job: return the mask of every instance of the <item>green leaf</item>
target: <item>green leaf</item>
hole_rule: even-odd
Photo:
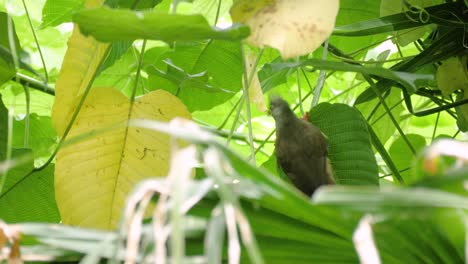
[[[395,134],[396,128],[394,125],[389,125],[392,121],[390,117],[385,108],[381,104],[379,99],[375,99],[367,102],[356,106],[367,120],[374,130],[381,142],[385,145],[388,140]],[[389,94],[385,96],[385,101],[388,106],[391,110],[391,113],[396,120],[400,123],[400,116],[404,110],[402,99],[401,92],[400,90],[393,89]]]
[[[240,46],[239,42],[217,41],[205,43],[181,42],[176,47],[175,52],[170,52],[159,55],[157,59],[146,67],[149,77],[150,86],[165,89],[178,96],[188,108],[190,112],[204,110],[208,110],[228,100],[237,92],[242,88],[242,64]],[[163,60],[167,58],[170,58],[170,65]],[[171,79],[171,83],[167,85],[167,79]],[[160,78],[164,75],[164,79]]]
[[[136,2],[133,0],[106,0],[104,4],[113,8],[120,7],[118,8],[134,9],[138,10],[151,9],[155,7],[156,6],[160,7],[162,0],[140,0]],[[169,1],[164,1],[165,5]]]
[[[433,213],[427,213],[419,218],[397,217],[380,221],[375,220],[372,226],[376,242],[383,259],[383,263],[464,263],[464,241],[460,243],[449,238],[449,234],[443,229],[436,225],[437,214]],[[443,221],[443,226],[448,226],[452,225],[452,219],[446,217]],[[463,224],[461,229],[455,230],[459,232],[458,234],[465,235]],[[451,210],[452,216],[458,212]],[[458,217],[463,219],[463,216]]]
[[[375,158],[370,142],[370,138],[366,122],[358,110],[343,104],[336,104],[322,103],[311,109],[309,116],[309,121],[320,128],[323,133],[328,137],[329,145],[329,156],[337,183],[348,185],[378,185],[378,170]]]
[[[10,45],[9,35],[8,18],[8,14],[4,12],[0,12],[0,47],[6,48],[5,49],[9,52],[11,52]],[[22,52],[22,49],[17,35],[15,26],[13,21],[12,27],[13,31],[13,42],[15,46],[16,51],[18,54]]]
[[[0,91],[3,97],[3,101],[6,106],[10,109],[14,108],[14,114],[17,116],[24,116],[27,111],[27,106],[24,97],[25,95],[23,87],[19,84],[13,83],[13,85],[7,85],[6,88]],[[55,97],[49,94],[43,92],[39,90],[30,89],[30,93],[31,101],[29,107],[30,113],[35,113],[41,116],[50,116],[50,110],[52,107]]]
[[[258,73],[258,77],[263,91],[265,93],[274,88],[278,86],[287,82],[287,77],[294,73],[294,69],[290,68],[281,69],[277,69],[272,66],[273,65],[269,63],[264,65]],[[283,60],[279,57],[272,61],[272,63],[277,63]]]
[[[71,22],[73,14],[78,10],[84,7],[84,0],[76,0],[72,1],[68,0],[47,0],[43,7],[42,14],[42,23],[40,27],[41,29],[48,27],[56,26],[61,24],[65,22]]]
[[[84,10],[79,12],[73,17],[73,21],[79,25],[82,33],[86,35],[91,35],[102,42],[143,39],[161,40],[169,42],[176,41],[183,41],[209,39],[239,40],[249,36],[249,28],[245,26],[237,25],[231,27],[227,29],[220,29],[212,28],[203,16],[199,15],[190,15],[166,14],[143,12],[136,12],[128,10],[104,8],[95,8],[97,9]]]
[[[212,93],[219,92],[230,92],[208,85],[208,77],[205,72],[202,72],[194,74],[190,74],[186,72],[182,69],[173,64],[169,59],[164,61],[167,66],[167,72],[165,72],[153,67],[153,68],[149,67],[147,70],[149,74],[157,75],[166,79],[172,82],[179,87],[177,89],[194,89],[205,90]],[[178,90],[176,94],[180,91]]]
[[[219,23],[220,18],[224,17],[228,15],[229,10],[233,4],[232,0],[221,1],[203,0],[193,0],[192,14],[200,14],[204,16],[208,21],[210,25],[214,25],[215,23]]]
[[[14,76],[16,72],[13,60],[13,57],[11,53],[9,37],[8,16],[5,12],[0,12],[0,85],[9,80]],[[22,51],[15,28],[14,23],[12,23],[13,37],[13,41],[16,50],[16,54],[20,54]]]
[[[24,52],[20,44],[17,34],[17,26],[16,28],[13,18],[11,21],[11,25],[13,41],[12,41],[15,49],[13,51],[10,45],[9,22],[8,23],[9,17],[5,12],[0,12],[0,85],[14,77],[16,73],[15,64],[13,58],[14,58],[12,53],[15,52],[18,60],[19,67],[28,71],[37,76],[41,78],[39,74],[29,65],[24,62],[28,59],[28,54]]]
[[[415,156],[413,154],[411,150],[401,136],[393,142],[389,150],[390,155],[393,161],[399,170],[407,170],[400,173],[407,184],[417,180],[416,175],[412,171],[407,169],[411,168],[414,163]],[[426,146],[426,142],[425,138],[419,135],[415,134],[407,134],[406,136],[415,150],[418,152]]]
[[[32,151],[28,149],[13,149],[12,160],[20,163],[8,172],[4,188],[0,196],[0,218],[8,222],[14,223],[21,222],[53,222],[58,223],[60,218],[55,200],[54,191],[54,164],[50,165],[40,171],[33,171],[33,166]]]
[[[14,77],[16,72],[15,69],[11,55],[7,50],[0,46],[0,85],[1,85],[9,80],[13,77]]]
[[[340,9],[336,21],[336,27],[352,24],[358,22],[380,17],[379,11],[380,1],[370,0],[348,0],[346,1],[340,1]],[[354,38],[338,36],[332,34],[330,38],[330,43],[337,47],[345,53],[350,53],[377,42],[384,41],[388,36],[388,34],[383,34],[361,37],[352,37]]]
[[[52,124],[51,118],[48,116],[40,116],[33,112],[29,117],[29,131],[25,131],[25,119],[19,120],[15,120],[13,123],[13,139],[12,143],[14,148],[21,148],[26,147],[32,149],[35,159],[40,158],[42,162],[49,158],[51,152],[53,147],[56,143],[57,136]],[[25,133],[28,133],[29,141],[27,146],[25,146]]]
[[[105,65],[100,68],[102,70],[92,84],[97,87],[113,87],[123,92],[128,97],[130,97],[135,87],[135,72],[138,66],[135,54],[137,51],[133,48],[128,48],[132,45],[129,41],[129,46],[119,41],[124,46],[118,47],[114,46],[115,42],[111,45],[111,49],[115,47],[114,52],[111,51],[105,61]],[[144,95],[146,85],[142,85],[142,87],[138,87],[136,91],[136,96]],[[144,76],[140,76],[140,81],[145,80]],[[111,60],[109,56],[114,57]]]
[[[120,59],[121,59],[129,49],[130,46],[131,48],[132,42],[130,41],[116,41],[111,44],[109,52],[104,61],[98,70],[98,74],[112,66]]]

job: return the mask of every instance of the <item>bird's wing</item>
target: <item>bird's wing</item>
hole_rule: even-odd
[[[291,146],[282,146],[279,144],[287,144],[289,143],[284,141],[282,142],[278,142],[274,145],[276,145],[275,149],[276,153],[277,163],[280,167],[286,174],[292,170],[293,165],[290,156],[295,154],[287,153],[286,154],[286,150]]]
[[[303,146],[304,155],[312,159],[325,158],[328,154],[328,145],[326,140],[319,129],[304,121],[303,124],[298,132],[302,134],[309,134],[301,137],[303,141],[302,143],[304,147]],[[311,133],[312,130],[315,133]],[[325,163],[325,159],[323,162]]]

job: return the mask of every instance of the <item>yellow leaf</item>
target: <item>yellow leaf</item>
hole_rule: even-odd
[[[437,68],[436,77],[438,87],[441,91],[444,96],[447,96],[459,89],[468,90],[468,72],[466,68],[467,58],[465,57],[461,58],[457,57],[452,57],[442,62],[442,64]]]
[[[230,13],[233,21],[243,23],[257,12],[263,8],[265,6],[272,3],[275,0],[235,0],[230,10]]]
[[[258,75],[256,73],[252,75],[253,77],[254,78],[250,81],[250,85],[248,90],[250,102],[256,105],[257,109],[262,112],[267,112],[268,110],[265,102],[263,93],[260,82],[259,83]],[[253,63],[255,59],[252,52],[247,57],[247,67],[248,77],[250,77],[252,72],[257,70],[253,67]]]
[[[95,74],[101,62],[104,58],[107,52],[109,45],[108,43],[101,43],[90,37],[86,37],[81,34],[76,24],[72,34],[68,42],[68,48],[66,53],[64,59],[59,76],[56,82],[55,91],[55,100],[51,115],[56,130],[59,136],[62,136],[69,121],[85,91]],[[86,8],[91,8],[101,6],[104,1],[100,0],[89,0],[85,2]]]
[[[73,225],[105,229],[115,228],[120,218],[125,201],[127,195],[137,182],[145,178],[165,176],[168,172],[169,164],[169,136],[155,131],[132,127],[122,126],[64,147],[58,152],[55,169],[55,185],[56,199],[61,215],[63,223]],[[129,119],[148,119],[162,121],[169,121],[176,116],[191,119],[191,115],[178,98],[163,90],[157,90],[136,99],[130,113],[130,102],[121,92],[111,88],[93,88],[86,99],[69,134],[70,138],[94,130],[108,128],[116,124],[126,124]]]
[[[249,18],[245,23],[251,27],[251,34],[247,41],[251,44],[260,47],[269,46],[279,50],[283,58],[290,58],[310,53],[320,46],[330,35],[334,27],[336,17],[339,7],[339,0],[277,0],[265,7]]]

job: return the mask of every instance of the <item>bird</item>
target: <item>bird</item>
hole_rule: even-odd
[[[270,112],[275,121],[276,130],[275,153],[278,165],[291,181],[296,188],[309,197],[314,193],[317,188],[323,185],[335,183],[328,160],[328,145],[327,140],[318,127],[305,120],[298,118],[290,108],[288,103],[279,96],[270,98]]]

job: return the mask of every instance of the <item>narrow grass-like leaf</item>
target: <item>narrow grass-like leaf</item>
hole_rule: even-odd
[[[436,208],[450,208],[468,210],[468,198],[464,196],[458,195],[436,190],[423,188],[401,189],[387,189],[379,190],[376,188],[362,188],[337,186],[325,187],[319,190],[317,194],[312,198],[315,202],[320,204],[348,206],[355,210],[363,210],[368,211],[372,210],[383,211],[387,209],[397,208],[413,210],[415,207]]]
[[[374,131],[371,126],[368,125],[368,129],[371,141],[374,147],[380,155],[392,173],[392,176],[397,183],[398,181],[401,185],[404,181],[400,174],[400,173],[398,169],[391,158],[390,155],[385,148]]]

